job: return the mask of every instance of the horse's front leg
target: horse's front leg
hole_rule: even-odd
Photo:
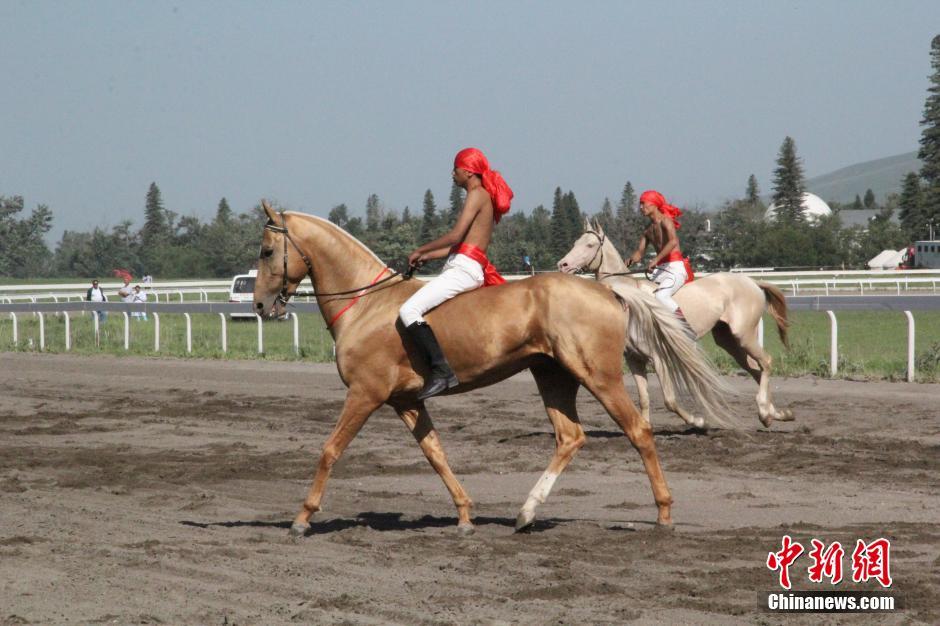
[[[377,400],[368,391],[351,387],[348,392],[341,415],[333,431],[324,445],[315,475],[307,496],[300,511],[294,519],[290,532],[291,536],[299,537],[304,535],[309,528],[309,522],[312,515],[319,510],[326,483],[331,472],[332,467],[372,413],[382,404],[382,400]]]
[[[470,518],[472,506],[472,501],[450,468],[440,440],[423,402],[419,402],[414,406],[397,406],[393,407],[412,433],[431,465],[441,478],[452,497],[457,510],[458,518],[458,530],[461,534],[468,535],[473,533],[475,529]]]

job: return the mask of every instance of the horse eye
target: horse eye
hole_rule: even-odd
[[[262,258],[266,258],[270,257],[273,253],[273,249],[271,248],[264,249],[264,247],[261,251],[261,256]]]

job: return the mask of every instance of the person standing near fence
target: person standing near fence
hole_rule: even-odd
[[[93,302],[107,302],[107,298],[103,291],[99,286],[99,281],[95,278],[92,282],[92,286],[87,291],[85,300]],[[101,324],[107,320],[107,313],[104,311],[94,311],[95,316],[96,316]]]
[[[147,293],[141,290],[141,285],[136,285],[133,290],[132,301],[135,304],[145,304],[147,301]],[[144,321],[148,319],[146,311],[133,311],[132,316],[136,319]]]

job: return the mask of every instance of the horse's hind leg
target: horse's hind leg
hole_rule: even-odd
[[[666,408],[676,414],[688,424],[696,428],[704,428],[705,425],[704,418],[696,416],[686,410],[678,404],[676,390],[669,376],[662,374],[666,371],[659,357],[653,356],[654,368],[657,372],[664,398]]]
[[[364,390],[349,388],[341,415],[333,431],[324,445],[313,481],[301,510],[295,518],[290,531],[290,535],[298,537],[303,535],[309,527],[309,520],[314,513],[319,510],[326,483],[331,472],[332,467],[372,413],[383,403]]]
[[[671,506],[673,501],[660,464],[656,450],[651,426],[648,420],[642,418],[623,386],[619,376],[599,374],[593,378],[584,380],[584,384],[602,404],[610,415],[622,429],[641,456],[647,473],[658,509],[657,523],[661,525],[672,525]]]
[[[650,422],[650,404],[648,388],[648,381],[646,371],[648,360],[630,351],[626,351],[625,356],[627,364],[636,383],[639,403],[640,412],[643,418]]]
[[[474,533],[474,527],[470,519],[472,501],[450,468],[444,451],[431,419],[423,403],[419,403],[416,407],[394,407],[415,438],[431,465],[441,478],[452,497],[458,513],[458,531],[462,534],[468,535]]]
[[[554,454],[548,466],[531,491],[517,517],[516,530],[519,531],[531,526],[535,519],[536,508],[546,500],[557,478],[571,461],[574,455],[583,445],[586,439],[578,418],[576,408],[576,399],[579,383],[572,375],[555,363],[535,366],[531,368],[533,374],[548,415],[555,432],[556,446]]]
[[[740,337],[736,336],[727,324],[720,323],[712,329],[713,337],[717,345],[730,354],[741,367],[751,375],[758,384],[759,388],[756,400],[758,407],[760,421],[765,427],[769,427],[773,420],[789,421],[793,419],[792,412],[788,409],[778,410],[773,404],[769,385],[772,362],[772,358],[760,345],[757,339],[756,330],[750,329],[743,332]]]

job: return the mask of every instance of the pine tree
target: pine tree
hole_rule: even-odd
[[[877,208],[877,203],[873,192],[869,187],[865,193],[863,202],[865,209],[873,210],[873,209]]]
[[[380,204],[378,196],[376,194],[372,194],[367,198],[366,207],[366,230],[369,232],[375,232],[379,230],[382,218]]]
[[[619,252],[626,258],[632,253],[644,228],[644,218],[637,208],[637,197],[631,182],[627,181],[624,187],[617,206],[616,225],[613,232],[608,233]]]
[[[232,211],[225,197],[222,197],[218,205],[216,215],[216,220],[220,223],[226,224],[230,222],[232,217]]]
[[[751,174],[748,179],[745,195],[745,201],[749,204],[756,206],[761,205],[760,197],[760,193],[757,180],[755,175]]]
[[[169,238],[169,231],[168,216],[163,204],[161,192],[155,182],[152,182],[146,195],[145,214],[145,219],[141,234],[142,243],[146,251],[150,251],[166,242]]]
[[[899,219],[903,230],[912,241],[921,238],[925,230],[925,223],[923,211],[923,197],[919,174],[910,171],[903,180],[901,193],[898,201],[899,211]]]
[[[452,186],[449,199],[448,224],[454,224],[462,209],[464,200],[464,190],[454,182]]]
[[[923,221],[940,225],[940,34],[932,39],[930,58],[933,71],[930,80],[924,111],[924,116],[921,122],[923,127],[918,156],[923,163],[919,174],[923,180],[923,192],[921,208]]]
[[[568,239],[566,247],[562,252],[567,251],[577,238],[583,233],[584,223],[584,217],[581,212],[580,208],[573,191],[568,191],[563,197],[563,202],[568,225]]]
[[[563,254],[569,249],[572,242],[569,235],[570,227],[570,223],[568,217],[563,195],[560,187],[556,187],[554,194],[552,214],[551,215],[551,238],[550,251],[555,260],[560,259]]]
[[[775,207],[775,218],[778,224],[796,224],[803,223],[802,198],[804,191],[804,178],[801,160],[797,157],[795,141],[788,135],[781,145],[777,160],[777,167],[774,173],[774,191],[773,200]]]
[[[863,202],[860,196],[856,194],[852,207],[853,210],[863,210],[864,206]]]
[[[613,211],[613,206],[609,198],[605,197],[600,212],[595,216],[605,233],[613,233],[616,226],[616,218]]]
[[[438,225],[438,219],[436,211],[436,204],[431,190],[427,189],[424,195],[422,221],[419,237],[422,242],[427,242],[433,240],[436,236]]]

